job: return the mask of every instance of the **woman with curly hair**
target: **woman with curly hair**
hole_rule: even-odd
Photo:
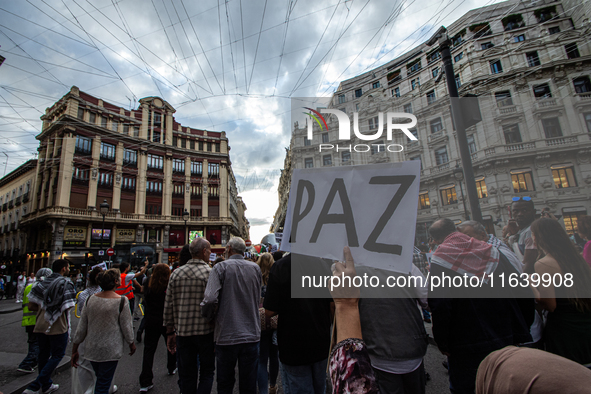
[[[276,383],[279,370],[278,348],[276,344],[273,344],[273,338],[276,331],[276,324],[273,329],[270,319],[264,317],[264,309],[260,319],[265,319],[264,324],[261,325],[261,334],[258,372],[257,376],[258,388],[260,394],[275,394],[277,391]],[[273,255],[269,253],[264,253],[259,256],[257,261],[262,273],[261,301],[259,306],[262,308],[267,286],[269,275],[271,268],[274,263]],[[269,370],[267,370],[267,363],[269,363]],[[271,319],[278,319],[276,317]]]
[[[556,220],[548,218],[540,218],[531,224],[532,238],[537,248],[546,255],[535,263],[535,272],[542,278],[553,278],[549,283],[540,281],[540,285],[536,288],[539,292],[539,304],[549,312],[547,322],[544,331],[544,339],[547,351],[564,357],[584,365],[591,365],[591,299],[585,297],[591,284],[591,268],[577,251],[566,232]],[[567,275],[571,276],[574,285],[568,286],[565,280]],[[561,278],[563,285],[556,285],[557,278]]]
[[[145,322],[145,340],[142,367],[142,371],[139,378],[140,382],[140,392],[146,392],[153,387],[153,374],[152,370],[155,354],[160,336],[164,337],[166,346],[166,327],[163,326],[163,315],[166,292],[171,272],[169,267],[164,263],[154,265],[153,271],[148,283],[144,290]],[[176,357],[167,348],[167,364],[168,374],[172,375],[176,373]]]

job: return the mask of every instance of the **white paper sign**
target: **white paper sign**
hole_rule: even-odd
[[[216,260],[217,256],[217,254],[215,253],[210,253],[209,261],[214,262]]]
[[[293,173],[281,250],[294,253],[343,261],[343,247],[349,245],[356,264],[405,273],[410,272],[411,268],[415,233],[420,175],[420,161],[357,166],[335,167],[316,169],[296,169]]]
[[[97,264],[91,267],[91,270],[95,268],[95,267],[99,267],[103,270],[107,270],[107,266],[106,263],[102,262],[102,263]]]

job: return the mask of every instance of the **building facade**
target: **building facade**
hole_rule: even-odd
[[[0,217],[0,256],[1,265],[6,266],[2,270],[11,273],[17,269],[26,269],[27,257],[26,251],[27,241],[26,233],[22,229],[21,222],[23,217],[27,216],[31,209],[33,187],[35,179],[37,160],[29,160],[7,175],[0,179],[0,206],[1,210]]]
[[[574,232],[578,216],[591,213],[591,65],[590,26],[586,18],[574,18],[575,13],[584,9],[583,3],[554,1],[520,2],[513,0],[469,11],[447,28],[453,45],[452,56],[456,82],[461,96],[469,93],[478,97],[482,121],[467,129],[467,134],[482,212],[489,232],[498,234],[509,218],[508,207],[513,196],[531,196],[538,210],[548,206],[555,215],[562,215],[568,233]],[[458,222],[465,220],[462,175],[457,138],[450,111],[450,103],[438,45],[431,47],[423,43],[384,65],[341,83],[327,106],[346,112],[351,120],[357,111],[361,134],[374,134],[378,128],[380,112],[413,113],[419,122],[411,131],[418,140],[412,141],[401,133],[396,133],[392,141],[380,140],[369,142],[353,138],[346,145],[358,143],[372,144],[365,153],[347,149],[320,150],[321,144],[345,145],[337,139],[338,123],[333,116],[327,117],[328,132],[314,125],[313,140],[306,139],[307,127],[294,123],[289,162],[295,168],[394,162],[406,160],[420,160],[422,165],[416,237],[418,243],[427,241],[427,227],[438,218],[446,217]],[[391,154],[385,147],[389,144],[401,144],[405,149]],[[284,217],[278,209],[276,218]],[[280,209],[286,210],[286,204],[281,204]]]
[[[70,91],[44,113],[41,133],[37,137],[40,143],[31,210],[23,217],[22,226],[27,228],[29,254],[34,266],[43,266],[61,256],[82,264],[105,259],[102,252],[109,247],[115,250],[115,261],[138,263],[146,256],[161,262],[173,261],[182,246],[195,236],[203,236],[211,242],[213,252],[221,251],[232,234],[248,237],[248,223],[244,216],[245,207],[237,193],[230,192],[236,189],[230,162],[228,140],[224,132],[216,132],[185,127],[174,120],[175,109],[159,97],[148,97],[140,100],[137,110],[127,110],[80,91],[73,86]]]

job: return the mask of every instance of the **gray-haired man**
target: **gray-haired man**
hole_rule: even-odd
[[[235,382],[235,368],[237,361],[239,366],[239,393],[251,393],[256,394],[256,381],[258,366],[258,352],[260,337],[260,325],[259,304],[261,293],[261,270],[256,263],[245,260],[243,256],[246,248],[244,240],[235,236],[227,243],[226,250],[227,259],[216,264],[211,272],[202,304],[202,315],[215,320],[214,340],[216,344],[217,378],[217,389],[219,394],[232,394]]]

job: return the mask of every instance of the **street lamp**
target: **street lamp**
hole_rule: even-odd
[[[458,163],[453,171],[453,174],[456,180],[459,182],[462,199],[463,207],[466,220],[470,220],[470,218],[466,205],[466,203],[462,186],[462,181],[464,178],[464,174],[463,170]]]
[[[438,44],[441,55],[442,63],[442,69],[445,74],[447,86],[451,103],[452,114],[457,134],[457,138],[463,171],[462,176],[465,180],[467,191],[467,195],[473,217],[477,222],[482,222],[482,213],[480,208],[474,173],[472,166],[472,161],[466,134],[466,126],[470,126],[464,119],[458,93],[453,66],[451,52],[451,41],[447,33],[447,29],[441,26],[433,36],[428,40],[427,45],[432,46]],[[464,203],[464,209],[466,209],[465,201]]]
[[[101,239],[101,245],[100,249],[103,250],[104,231],[105,227],[105,217],[108,212],[110,207],[106,199],[105,199],[103,203],[100,204],[100,212],[103,218],[102,226]],[[103,260],[104,258],[104,253],[103,255]]]
[[[182,216],[185,223],[184,233],[185,235],[185,244],[187,244],[188,237],[187,230],[187,222],[190,218],[190,214],[187,210],[186,207]]]

